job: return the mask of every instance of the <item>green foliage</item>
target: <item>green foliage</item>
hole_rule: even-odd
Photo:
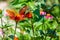
[[[2,10],[0,8],[0,19],[2,16]]]
[[[59,40],[59,38],[58,37],[60,37],[57,35],[57,32],[60,32],[60,11],[59,8],[60,8],[59,4],[52,4],[52,5],[45,4],[47,3],[47,0],[14,0],[10,2],[10,4],[9,5],[8,8],[12,8],[15,9],[17,12],[24,7],[23,6],[27,5],[30,8],[26,10],[26,12],[32,11],[32,14],[33,15],[31,19],[26,18],[26,19],[17,23],[17,28],[16,29],[18,28],[20,31],[24,31],[25,33],[21,33],[17,31],[17,32],[12,28],[13,25],[7,23],[7,24],[3,25],[1,28],[3,28],[6,36],[5,37],[7,38],[5,40],[10,40],[10,39],[12,40],[14,36],[13,34],[14,34],[14,32],[16,32],[16,34],[19,40],[40,40],[41,39],[41,40],[45,40],[45,38],[52,39],[54,38],[54,40],[56,39],[56,40]],[[40,15],[40,8],[42,8],[44,12],[45,11],[47,14],[49,13],[50,14],[53,16],[53,19],[47,19],[45,18],[46,15],[45,16],[42,16]],[[0,15],[2,19],[2,13],[4,11],[0,10]],[[10,36],[9,34],[11,34]],[[49,36],[50,38],[48,38]],[[50,1],[49,1],[50,2]],[[57,26],[58,26],[58,27]],[[6,30],[7,30],[7,31]],[[6,32],[5,31],[6,31]],[[8,37],[7,37],[8,36]]]

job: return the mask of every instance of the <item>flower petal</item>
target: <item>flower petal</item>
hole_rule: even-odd
[[[28,7],[26,6],[24,6],[19,12],[19,14],[25,14],[25,10],[26,11]]]
[[[12,19],[16,18],[15,17],[15,12],[12,10],[6,10],[6,12],[7,12],[9,17]]]
[[[32,18],[32,12],[28,12],[26,15],[27,18]]]

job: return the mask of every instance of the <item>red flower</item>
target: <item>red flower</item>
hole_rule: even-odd
[[[51,16],[51,14],[47,14],[46,16]]]
[[[52,19],[54,17],[50,14],[48,14],[44,17],[47,19]]]
[[[32,12],[28,12],[26,15],[27,18],[32,18]]]
[[[21,15],[17,14],[16,13],[15,20],[16,21],[24,20],[24,19]]]
[[[25,11],[29,8],[26,6],[24,6],[19,12],[20,15],[25,15]]]
[[[8,12],[7,16],[8,16],[12,19],[14,20],[15,18],[15,14],[13,10],[6,10],[7,14]]]
[[[28,8],[28,6],[24,6],[19,12],[19,14],[23,16],[23,17],[32,18],[32,12],[28,12],[26,15],[25,12]]]
[[[18,38],[16,37],[14,37],[14,40],[18,40]]]
[[[30,18],[32,18],[32,12],[28,12],[26,15],[25,12],[28,8],[29,7],[25,6],[18,12],[20,13],[17,13],[13,10],[7,10],[5,11],[9,14],[7,14],[10,18],[11,19],[17,21],[24,20],[25,17]]]
[[[42,11],[40,11],[40,15],[44,16],[45,14],[46,16],[46,12]]]
[[[17,13],[13,10],[6,10],[6,13],[7,11],[9,18],[10,16],[10,19],[17,21],[17,22],[21,20],[24,20],[24,17],[21,15]]]

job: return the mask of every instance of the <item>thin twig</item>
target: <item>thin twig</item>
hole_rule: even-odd
[[[45,27],[44,19],[44,15],[43,18],[43,27]],[[45,40],[46,40],[46,34],[45,35]],[[45,33],[46,33],[46,29],[45,28]]]
[[[17,25],[17,22],[16,22],[14,34],[14,36],[15,37]],[[14,38],[13,39],[14,40]]]
[[[31,19],[31,23],[33,35],[34,38],[34,28],[32,20]],[[34,39],[35,38],[31,39],[34,40]]]
[[[3,21],[1,17],[1,24],[2,28],[3,36],[2,40],[4,40],[4,36],[3,25]]]

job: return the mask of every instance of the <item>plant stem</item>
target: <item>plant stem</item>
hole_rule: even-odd
[[[43,18],[43,30],[45,26],[44,21],[44,15]],[[45,35],[45,40],[46,40],[46,34]],[[45,33],[46,33],[46,29],[45,28]]]
[[[44,28],[44,16],[41,17],[43,17],[42,28],[42,32]],[[43,40],[43,38],[41,39]]]
[[[4,36],[3,25],[3,21],[1,17],[1,22],[2,30],[3,36],[2,40],[4,40]]]
[[[16,22],[14,34],[14,36],[15,37],[17,25],[17,22]],[[14,38],[13,39],[14,40]]]
[[[44,28],[44,15],[43,18],[43,22],[42,31]]]
[[[52,37],[49,39],[52,40]]]
[[[31,40],[34,40],[34,28],[32,20],[31,19],[31,23],[33,35],[33,39]]]
[[[34,37],[34,28],[32,23],[32,27],[33,35]]]
[[[7,32],[7,34],[6,35],[8,39],[8,26],[6,30]],[[9,22],[8,17],[7,19],[7,25]]]

